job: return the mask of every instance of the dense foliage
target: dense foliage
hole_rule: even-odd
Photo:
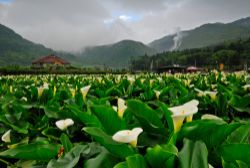
[[[69,168],[76,167],[96,168],[101,167],[129,168],[160,167],[164,168],[179,167],[187,168],[196,167],[208,168],[208,166],[230,168],[247,168],[250,164],[249,160],[250,150],[250,124],[249,120],[250,112],[250,78],[248,74],[244,73],[225,74],[225,73],[212,72],[207,74],[182,74],[170,75],[166,74],[158,75],[153,74],[129,75],[70,75],[56,76],[52,75],[36,76],[8,76],[0,78],[0,135],[2,136],[0,144],[0,167],[57,167],[65,167]],[[123,132],[120,130],[132,130]],[[182,124],[186,117],[186,121]]]
[[[165,52],[150,57],[146,55],[132,61],[131,60],[131,65],[132,69],[137,70],[150,70],[150,68],[156,69],[163,66],[177,64],[190,66],[190,65],[194,66],[195,64],[199,67],[218,68],[220,63],[224,64],[226,70],[243,69],[245,64],[250,65],[250,38],[246,40],[240,39],[236,41],[230,42],[226,42],[219,45],[204,48],[196,49],[189,49],[181,51]]]

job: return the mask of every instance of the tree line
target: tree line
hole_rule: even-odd
[[[224,64],[224,70],[235,70],[242,69],[248,65],[250,66],[250,38],[245,40],[239,39],[235,41],[227,41],[221,44],[202,48],[191,49],[187,49],[179,51],[168,51],[151,56],[145,55],[130,60],[130,68],[134,71],[138,70],[147,71],[154,70],[164,66],[180,65],[185,66],[194,66],[206,68],[211,69],[218,68],[220,64]]]

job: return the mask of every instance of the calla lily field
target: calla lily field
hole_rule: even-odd
[[[40,75],[0,76],[0,83],[0,167],[49,168],[71,168],[75,167],[94,168],[194,168],[246,168],[250,166],[250,75],[245,72],[228,73],[214,71],[207,73],[181,74],[156,74],[150,73],[146,74],[66,75]]]

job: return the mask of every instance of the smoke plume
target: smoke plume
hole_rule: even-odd
[[[182,42],[183,34],[180,28],[177,28],[176,31],[175,36],[173,38],[174,44],[170,50],[171,51],[173,51],[179,48]]]

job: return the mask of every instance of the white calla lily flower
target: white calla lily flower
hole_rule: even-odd
[[[86,86],[82,88],[81,87],[81,92],[84,99],[86,98],[87,94],[88,93],[91,86],[92,85],[87,85],[89,86]]]
[[[68,127],[74,124],[74,121],[72,119],[68,118],[69,119],[61,120],[60,120],[55,123],[57,127],[61,130],[66,130],[67,128]]]
[[[143,131],[143,129],[138,127],[139,128],[135,128],[131,130],[123,130],[119,131],[112,136],[112,139],[117,142],[124,143],[129,143],[132,145],[130,146],[136,147],[137,145],[137,141],[138,137]]]
[[[2,141],[7,143],[11,142],[10,135],[11,130],[7,130],[9,131],[5,132],[1,138]]]
[[[70,91],[73,98],[75,97],[76,91],[75,89],[71,88],[70,87]]]
[[[243,86],[244,91],[250,90],[250,84],[247,84]]]
[[[131,83],[129,84],[133,84],[135,81],[135,80],[134,76],[127,76],[127,80]]]
[[[112,106],[113,110],[117,112],[118,108],[117,106]]]
[[[154,90],[155,94],[157,98],[158,100],[161,93],[160,91]]]
[[[187,123],[188,122],[192,121],[193,114],[194,114],[198,112],[198,107],[199,101],[194,99],[182,105],[169,108],[169,110],[173,113],[172,115],[174,127],[175,132],[178,132],[180,129],[182,125],[185,118],[186,118]]]
[[[209,95],[212,100],[216,100],[217,94],[217,92],[215,91],[203,91],[196,88],[194,89],[197,93],[198,91],[197,95],[198,97],[202,97],[208,95]]]
[[[201,90],[197,88],[194,88],[194,89],[197,93],[198,98],[199,97],[201,97],[205,96],[205,93]]]
[[[118,115],[121,119],[122,118],[124,113],[127,108],[127,106],[125,104],[125,100],[121,99],[123,98],[118,98],[118,104],[117,102],[118,106],[118,110],[117,108]]]
[[[42,94],[44,89],[43,87],[39,87],[37,88],[38,92],[38,97],[41,97]]]
[[[38,97],[41,97],[44,90],[45,89],[49,89],[49,87],[48,83],[44,83],[43,86],[41,86],[37,88],[38,92]]]
[[[212,100],[216,100],[217,94],[217,92],[215,91],[205,91],[205,93],[204,91],[205,95],[209,95]]]

